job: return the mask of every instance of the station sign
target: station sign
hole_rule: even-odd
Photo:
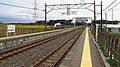
[[[7,31],[8,33],[13,32],[15,32],[15,25],[7,25]]]

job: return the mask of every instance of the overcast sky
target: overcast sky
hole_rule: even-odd
[[[0,5],[0,16],[16,17],[28,18],[32,18],[33,14],[34,11],[30,9],[25,9],[21,8],[13,7],[8,6]],[[60,13],[65,12],[67,11],[65,10],[56,10],[52,11],[49,13],[48,14],[48,19],[68,19],[74,17],[93,17],[93,12],[90,11],[85,9],[78,9],[76,10],[70,10],[73,11],[78,11],[77,14],[65,15],[65,14],[63,15]],[[50,4],[58,4],[65,3],[70,4],[68,3],[72,4],[81,3],[79,2],[84,1],[84,3],[92,3],[95,1],[93,0],[37,0],[38,6],[37,4],[37,8],[44,10],[44,7],[45,3]],[[34,0],[0,0],[0,3],[4,3],[16,5],[21,6],[29,7],[33,8],[34,6]],[[120,10],[120,5],[119,5],[113,9],[114,11],[113,10],[114,16],[114,20],[120,20],[120,12],[119,14]],[[103,9],[105,9],[110,3],[114,1],[115,0],[95,0],[97,5],[100,5],[100,1],[103,1]],[[37,17],[40,19],[44,19],[44,12],[39,10],[38,12],[37,10]],[[107,19],[110,20],[111,20],[111,17],[112,11],[108,11],[110,12],[107,12]],[[120,2],[120,0],[116,0],[116,2],[110,7],[106,10],[106,11],[108,10],[115,5]],[[96,12],[99,13],[100,13],[100,7],[97,7]],[[100,19],[100,15],[97,15],[97,19]],[[104,13],[103,11],[103,19],[105,18]],[[89,8],[93,10],[93,6],[92,6]]]

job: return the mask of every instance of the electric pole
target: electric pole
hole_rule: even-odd
[[[107,30],[107,13],[105,11],[105,15],[106,25],[105,30]]]
[[[112,11],[112,25],[113,23],[113,9]]]
[[[94,1],[94,21],[96,21],[96,6],[95,8],[96,4],[95,6],[95,0]]]
[[[45,2],[45,21],[44,26],[45,24],[45,30],[47,30],[47,6]]]
[[[37,8],[37,0],[35,0],[34,5],[34,10],[33,17],[35,20],[36,21],[37,16],[36,12]]]
[[[101,19],[100,26],[102,32],[102,0],[101,2]]]

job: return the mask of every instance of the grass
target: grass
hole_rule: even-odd
[[[28,28],[41,29],[45,29],[45,26],[43,25],[16,25],[16,28]],[[47,29],[50,30],[50,29],[54,29],[54,27],[49,25],[47,25]],[[0,25],[0,27],[7,28],[7,25]]]
[[[109,34],[113,36],[114,37],[118,37],[116,38],[120,39],[120,34],[118,33],[111,33]]]
[[[1,24],[0,23],[0,27],[7,27],[7,25]]]
[[[114,59],[110,60],[111,59],[106,59],[108,63],[109,63],[111,67],[117,67],[117,63]],[[106,55],[104,51],[104,49],[103,42],[100,41],[99,43],[99,47],[103,53],[105,57]]]
[[[45,28],[45,26],[43,25],[16,25],[16,28]],[[51,26],[46,26],[49,27]]]
[[[34,33],[43,31],[47,31],[57,29],[53,26],[47,25],[47,29],[46,30],[44,25],[15,25],[16,29],[16,35],[20,35],[25,34]],[[6,37],[7,29],[7,24],[0,24],[0,32],[1,30],[0,35],[1,33],[0,37]],[[11,33],[10,32],[10,36],[13,36],[15,34]]]
[[[113,67],[117,67],[117,61],[116,61],[113,59],[107,59],[108,63],[110,63],[110,66]],[[110,33],[106,32],[105,33],[105,34],[110,35],[112,37],[118,38],[120,41],[120,34],[118,33],[112,33],[108,32]],[[104,45],[102,41],[100,41],[99,44],[99,46],[105,56],[106,56],[103,48],[104,48],[103,44]]]
[[[103,42],[101,40],[99,43],[99,47],[102,51],[104,54],[104,49]]]
[[[118,65],[117,66],[117,61],[116,61],[112,59],[113,60],[108,59],[106,60],[110,63],[111,67],[117,67]]]
[[[45,29],[45,26],[43,25],[16,25],[16,28],[30,28],[37,29],[41,29],[41,30]],[[47,30],[50,30],[55,29],[53,26],[47,25]]]

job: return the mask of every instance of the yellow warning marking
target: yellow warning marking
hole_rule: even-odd
[[[89,38],[88,31],[88,27],[86,27],[86,32],[84,44],[83,52],[82,57],[81,66],[79,67],[92,67],[92,63],[91,58],[90,49]]]

